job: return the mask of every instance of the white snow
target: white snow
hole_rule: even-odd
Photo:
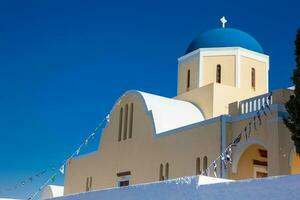
[[[299,199],[300,193],[300,175],[292,175],[288,176],[273,177],[261,179],[252,179],[232,182],[228,182],[225,180],[219,180],[226,182],[212,184],[201,184],[201,179],[205,182],[205,178],[196,176],[190,177],[185,177],[168,181],[158,182],[147,184],[135,185],[127,187],[102,190],[76,194],[62,197],[54,198],[56,200],[115,200],[192,200],[266,200],[270,199],[275,200],[292,200]]]
[[[146,108],[150,115],[152,114],[153,119],[153,123],[155,127],[156,134],[159,134],[199,122],[204,120],[204,117],[202,113],[196,106],[189,102],[168,98],[156,95],[134,90],[130,90],[124,95],[133,93],[138,95],[144,101]]]

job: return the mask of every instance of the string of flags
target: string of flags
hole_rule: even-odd
[[[74,157],[79,155],[81,150],[83,147],[88,145],[90,141],[94,139],[97,132],[99,130],[103,127],[104,121],[109,122],[109,115],[107,115],[98,125],[87,138],[84,139],[84,140],[76,149],[67,159],[63,161],[59,168],[55,170],[55,169],[52,171],[57,171],[51,175],[44,183],[43,185],[38,188],[38,190],[31,194],[27,199],[28,200],[33,200],[43,189],[45,187],[51,182],[55,182],[56,180],[57,175],[66,173],[65,172],[65,166],[71,164],[72,160]]]
[[[267,99],[261,107],[256,113],[254,117],[250,120],[239,134],[232,141],[225,149],[201,174],[202,175],[209,175],[210,173],[210,168],[213,167],[214,172],[213,172],[215,177],[217,177],[217,169],[218,169],[217,165],[217,161],[220,159],[225,169],[226,170],[228,166],[232,164],[232,148],[237,146],[237,145],[241,140],[243,135],[244,135],[246,142],[251,136],[252,128],[252,126],[256,132],[257,130],[257,125],[256,123],[258,119],[258,125],[261,126],[262,124],[262,114],[266,117],[268,117],[268,111],[272,116],[272,112],[270,106],[272,96],[272,92],[268,95]]]

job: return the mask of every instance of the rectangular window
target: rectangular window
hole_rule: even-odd
[[[187,91],[191,90],[190,89],[190,70],[188,70],[187,75]]]
[[[216,70],[216,81],[217,83],[221,83],[221,66],[222,65],[218,64]]]
[[[122,137],[122,131],[123,117],[123,108],[120,108],[119,119],[119,130],[118,141],[121,141]]]
[[[120,181],[119,183],[119,187],[129,186],[129,180],[123,180],[125,181]]]
[[[252,89],[255,89],[255,84],[256,86],[255,80],[256,82],[255,77],[255,70],[253,67],[251,70],[251,83]]]
[[[124,122],[124,131],[123,140],[126,140],[127,138],[127,131],[128,125],[127,127],[128,123],[128,105],[127,103],[125,107]]]
[[[133,127],[133,113],[134,109],[133,104],[132,102],[130,105],[130,117],[129,121],[130,119],[129,124],[129,138],[132,138],[132,133],[133,129],[132,131]]]
[[[131,172],[129,171],[125,171],[127,172],[123,172],[117,173],[117,185],[118,187],[122,187],[129,186],[130,184]]]
[[[87,177],[86,180],[86,191],[89,191],[89,177]]]

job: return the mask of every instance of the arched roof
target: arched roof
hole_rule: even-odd
[[[205,119],[202,113],[196,106],[189,102],[185,101],[168,98],[157,95],[152,94],[134,90],[131,90],[125,93],[125,95],[133,94],[139,96],[145,106],[146,110],[152,118],[155,131],[155,134],[158,134],[170,131],[179,128],[192,124],[202,121]]]

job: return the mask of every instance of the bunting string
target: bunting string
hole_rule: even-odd
[[[57,175],[66,173],[65,172],[65,166],[71,164],[72,160],[75,156],[78,156],[82,148],[88,145],[90,141],[94,139],[97,132],[102,128],[103,128],[103,124],[109,120],[109,115],[107,115],[98,125],[92,132],[92,133],[88,135],[88,137],[84,139],[84,140],[75,150],[66,160],[64,160],[60,166],[38,189],[27,198],[27,200],[32,200],[51,182],[55,182]]]
[[[268,116],[267,110],[272,116],[272,112],[270,107],[272,95],[272,92],[268,94],[267,100],[269,101],[265,101],[263,106],[256,112],[254,117],[250,120],[239,134],[233,140],[217,158],[210,163],[207,168],[200,174],[203,175],[210,175],[210,168],[213,167],[214,172],[214,176],[217,177],[217,161],[220,160],[223,165],[225,170],[227,170],[228,165],[232,165],[232,148],[237,146],[244,134],[246,142],[251,136],[252,126],[253,123],[254,130],[257,131],[258,126],[257,128],[256,120],[258,120],[260,126],[262,125],[261,112],[262,112],[265,117],[269,117]]]

